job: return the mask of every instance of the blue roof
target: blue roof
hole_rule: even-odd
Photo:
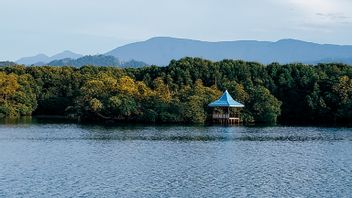
[[[244,107],[244,105],[234,100],[228,92],[227,89],[222,96],[217,100],[213,102],[208,105],[210,107]]]

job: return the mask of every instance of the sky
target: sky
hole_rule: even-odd
[[[352,45],[352,0],[347,0],[0,0],[0,60],[16,60],[23,57],[44,53],[50,56],[65,50],[69,50],[82,54],[102,54],[119,46],[133,42],[146,40],[152,37],[163,36],[211,41],[240,40],[256,40],[275,41],[286,38],[290,38],[321,43]]]

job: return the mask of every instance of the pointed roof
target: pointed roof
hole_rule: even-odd
[[[244,105],[234,100],[228,92],[227,89],[222,96],[217,100],[213,102],[208,105],[210,107],[240,107],[240,108],[244,107]]]

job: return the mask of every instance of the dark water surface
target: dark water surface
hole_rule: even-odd
[[[352,197],[352,128],[279,127],[168,127],[138,126],[113,127],[89,126],[70,124],[4,124],[0,125],[0,197]]]

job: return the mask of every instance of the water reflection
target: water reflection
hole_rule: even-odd
[[[29,124],[33,123],[33,118],[30,116],[24,116],[26,117],[14,118],[1,118],[0,121],[0,125],[10,125],[25,124]]]
[[[133,140],[156,141],[201,141],[205,142],[212,141],[289,141],[293,142],[316,141],[333,141],[352,140],[351,134],[352,132],[349,128],[326,128],[304,127],[263,127],[257,128],[253,127],[249,128],[245,127],[170,127],[143,127],[139,126],[127,127],[106,127],[98,126],[94,127],[80,126],[90,132],[85,134],[84,138],[92,140]]]

